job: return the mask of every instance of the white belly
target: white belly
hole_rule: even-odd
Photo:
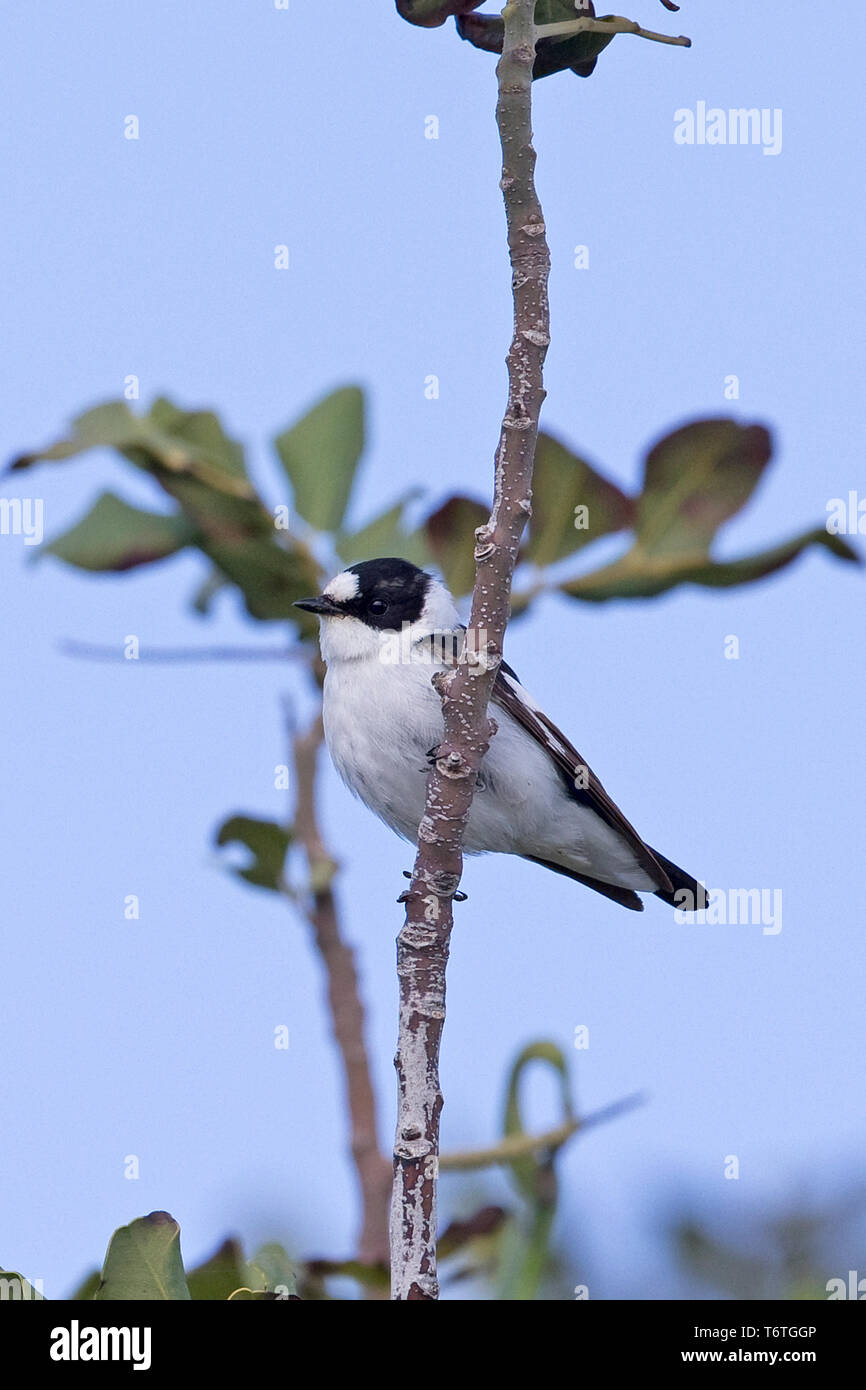
[[[424,808],[429,765],[426,754],[442,740],[443,726],[440,700],[430,681],[436,667],[428,663],[396,665],[384,671],[377,660],[329,664],[324,687],[324,727],[330,755],[341,777],[355,794],[397,833],[414,844]],[[491,710],[499,729],[484,760],[463,843],[467,853],[501,852],[533,855],[623,886],[651,889],[654,885],[623,842],[598,816],[571,799],[547,753],[504,711],[497,706]]]

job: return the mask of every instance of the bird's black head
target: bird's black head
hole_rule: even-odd
[[[348,616],[358,619],[371,628],[380,631],[400,631],[404,624],[414,624],[421,616],[432,578],[412,563],[398,558],[379,558],[354,564],[333,578],[318,598],[297,601],[296,606],[324,617]]]

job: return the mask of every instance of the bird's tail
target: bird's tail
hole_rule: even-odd
[[[683,911],[692,911],[704,909],[708,906],[708,896],[703,885],[653,848],[651,853],[667,874],[672,884],[672,892],[660,888],[654,894],[668,904]]]

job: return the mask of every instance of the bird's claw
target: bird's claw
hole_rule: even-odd
[[[468,898],[468,894],[460,890],[456,890],[453,896],[454,902],[465,902]],[[406,890],[397,898],[398,903],[402,903],[408,900],[410,896],[410,892]],[[404,870],[402,872],[404,879],[412,880],[414,874],[410,871]]]

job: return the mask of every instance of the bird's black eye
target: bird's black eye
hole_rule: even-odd
[[[390,605],[388,601],[380,598],[377,598],[370,601],[368,605],[368,612],[376,616],[380,616],[387,612]]]

